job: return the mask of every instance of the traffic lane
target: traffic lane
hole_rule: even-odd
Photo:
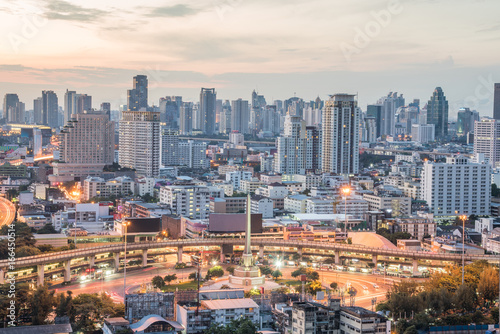
[[[14,221],[15,216],[15,212],[16,210],[14,204],[7,199],[3,197],[0,197],[0,225],[8,225]]]

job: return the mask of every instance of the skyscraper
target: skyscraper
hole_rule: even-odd
[[[17,123],[22,124],[26,123],[25,116],[25,104],[21,102],[17,102],[14,108],[10,108],[8,122],[11,123]]]
[[[133,89],[127,91],[127,95],[128,97],[127,102],[128,110],[137,111],[141,110],[142,108],[147,109],[148,107],[148,81],[147,76],[143,75],[138,75],[133,78]]]
[[[466,135],[470,132],[474,132],[474,125],[475,121],[479,121],[479,115],[477,111],[473,110],[472,111],[468,108],[462,108],[458,111],[457,118],[457,135],[461,136],[465,136]]]
[[[11,113],[13,113],[15,110],[17,103],[19,103],[19,99],[17,94],[5,94],[3,104],[3,118],[5,118],[7,122],[11,122],[10,119],[12,118]]]
[[[59,126],[58,116],[59,110],[58,101],[58,97],[54,91],[42,91],[42,123],[52,128],[55,128]]]
[[[200,95],[200,105],[201,129],[204,134],[211,135],[215,133],[215,119],[216,99],[216,95],[215,88],[202,88]]]
[[[305,151],[305,166],[306,172],[320,173],[321,169],[321,151],[322,137],[321,128],[316,126],[306,126]]]
[[[100,110],[103,111],[111,120],[111,107],[109,102],[102,102],[101,105]]]
[[[306,122],[299,117],[287,115],[285,119],[284,130],[284,134],[276,139],[277,152],[275,156],[275,170],[277,173],[288,174],[305,174],[306,166]]]
[[[330,100],[326,101],[322,116],[322,169],[325,173],[348,174],[357,174],[359,169],[359,131],[361,112],[355,99],[355,95],[345,94],[336,94],[330,96]]]
[[[231,105],[229,101],[230,100],[225,100],[222,106],[222,111],[220,114],[220,123],[219,132],[222,133],[226,134],[231,132],[231,124],[232,116]]]
[[[395,124],[396,110],[400,107],[404,106],[405,100],[402,94],[398,95],[398,92],[389,92],[387,96],[385,96],[378,100],[377,105],[368,106],[367,114],[376,118],[379,126],[379,135],[381,136],[385,135],[394,136],[395,134]],[[375,106],[380,106],[380,114],[377,119],[378,110],[373,107]]]
[[[475,122],[474,131],[474,154],[482,153],[485,157],[489,159],[491,165],[494,167],[500,162],[500,120],[483,117],[479,122]]]
[[[368,105],[367,108],[367,116],[372,117],[375,119],[376,130],[375,134],[375,138],[377,138],[381,136],[381,130],[382,110],[382,106],[380,105]]]
[[[75,122],[69,122],[61,131],[59,137],[60,142],[59,147],[60,156],[59,160],[69,164],[91,165],[93,164],[102,165],[101,168],[105,165],[110,165],[114,162],[115,136],[114,131],[115,127],[114,122],[109,121],[109,116],[105,113],[101,111],[86,110],[85,113],[77,114],[73,114]]]
[[[64,119],[65,125],[71,119],[71,115],[76,113],[76,108],[77,96],[76,91],[70,91],[67,89],[65,93],[64,100]]]
[[[162,166],[175,166],[179,165],[179,135],[177,131],[172,129],[166,128],[162,130],[161,147],[161,162]]]
[[[241,133],[245,134],[249,133],[249,120],[250,122],[249,115],[250,117],[248,101],[244,100],[240,99],[232,101],[231,106],[231,131],[237,131]]]
[[[92,108],[92,97],[86,94],[80,94],[78,97],[77,104],[76,113],[81,114],[85,112],[83,111],[90,111]]]
[[[500,83],[495,83],[494,86],[494,110],[493,115],[494,113],[494,119],[499,120],[500,120]]]
[[[448,102],[441,88],[442,87],[436,87],[427,105],[427,124],[435,124],[435,136],[436,140],[443,139],[448,136]]]
[[[160,159],[160,112],[136,111],[129,110],[122,113],[122,117],[119,128],[119,164],[123,167],[134,168],[139,175],[150,177],[156,177],[159,175]]]
[[[193,122],[192,118],[193,108],[192,103],[188,102],[184,102],[180,108],[180,134],[183,135],[187,135],[191,134],[192,130]]]
[[[34,109],[33,115],[34,123],[39,125],[43,124],[42,110],[43,108],[43,100],[40,96],[39,98],[34,99],[33,104],[33,111]]]

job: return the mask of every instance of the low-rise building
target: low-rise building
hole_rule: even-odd
[[[350,307],[343,307],[340,311],[340,323],[339,327],[340,333],[351,334],[357,333],[370,334],[390,333],[391,327],[391,322],[387,318],[372,311],[360,307],[352,306]]]
[[[366,193],[362,197],[368,202],[370,211],[391,210],[393,217],[406,216],[411,215],[411,198],[409,197],[396,196],[384,195],[378,195]]]
[[[106,198],[114,196],[117,197],[125,195],[129,195],[133,194],[134,190],[134,181],[128,177],[118,177],[114,179],[107,181],[100,177],[89,177],[84,180],[84,199],[88,201],[92,198]]]
[[[273,210],[274,204],[272,199],[259,195],[254,195],[252,196],[251,197],[251,207],[252,213],[261,213],[263,218],[273,218],[274,214],[273,215]]]
[[[168,204],[173,214],[181,215],[192,218],[203,219],[207,219],[210,212],[210,198],[224,198],[224,191],[219,188],[211,186],[183,185],[181,186],[165,186],[160,188],[160,203]]]
[[[297,213],[306,213],[306,209],[307,199],[309,199],[309,196],[305,195],[298,194],[296,195],[291,195],[287,196],[284,200],[284,210],[287,211]]]

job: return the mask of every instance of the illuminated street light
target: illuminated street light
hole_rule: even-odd
[[[344,212],[345,218],[345,231],[347,237],[347,227],[348,223],[347,210],[347,196],[349,196],[351,192],[351,188],[348,186],[344,186],[346,187],[341,188],[341,191],[344,196],[345,200],[345,208]]]
[[[462,286],[464,283],[464,275],[465,257],[465,221],[467,220],[467,216],[466,215],[463,215],[459,216],[459,219],[462,220],[463,225],[462,236]]]

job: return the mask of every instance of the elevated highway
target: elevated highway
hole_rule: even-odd
[[[180,136],[179,139],[184,140],[207,141],[228,142],[230,140],[228,139],[212,138],[208,138],[192,137]],[[274,140],[262,141],[256,141],[246,140],[243,142],[248,143],[254,144],[271,145],[275,145],[275,141]]]
[[[391,262],[412,263],[414,272],[418,271],[418,261],[438,261],[452,263],[461,263],[462,255],[458,254],[407,251],[398,249],[386,249],[369,247],[358,245],[322,242],[296,241],[265,239],[252,239],[253,248],[258,252],[259,257],[263,257],[265,249],[272,252],[279,248],[284,252],[292,252],[300,255],[307,254],[312,254],[324,256],[331,256],[335,258],[335,263],[340,264],[340,255],[346,257],[360,255],[367,257],[371,256],[373,263],[377,263],[380,258],[390,259]],[[124,256],[124,244],[114,244],[38,255],[25,257],[17,258],[14,265],[15,268],[37,267],[38,283],[43,284],[46,265],[63,263],[65,275],[65,280],[69,280],[71,268],[82,263],[72,263],[71,259],[86,258],[90,267],[95,264],[96,256],[99,260],[105,258],[114,262],[115,268],[119,268],[120,256]],[[215,238],[208,239],[185,239],[154,242],[127,243],[127,252],[134,252],[133,256],[142,258],[143,266],[147,264],[148,251],[152,255],[170,253],[162,250],[162,248],[176,248],[179,263],[185,248],[201,250],[201,247],[208,246],[223,248],[224,247],[244,246],[245,239]],[[465,261],[485,260],[494,263],[500,262],[499,256],[489,255],[473,255],[465,254]],[[8,268],[12,271],[8,260],[0,260],[0,283],[3,283]],[[221,253],[221,260],[225,256]]]

